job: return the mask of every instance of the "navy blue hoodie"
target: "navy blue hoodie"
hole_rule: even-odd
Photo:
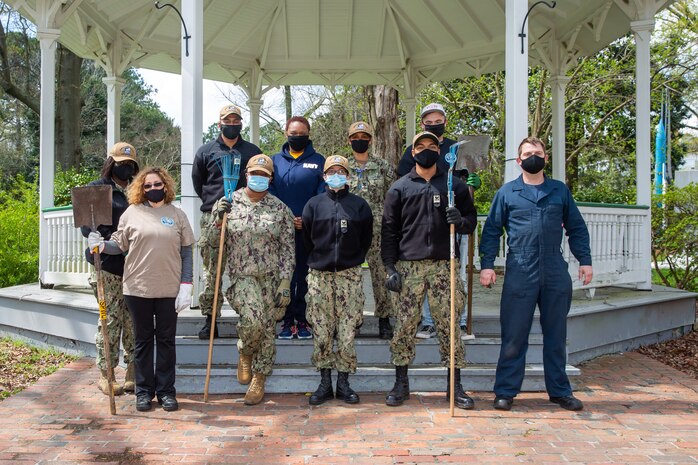
[[[325,185],[323,174],[325,158],[314,150],[310,140],[302,155],[296,159],[290,154],[288,142],[284,143],[280,152],[272,156],[274,168],[274,175],[268,191],[278,198],[291,209],[294,217],[301,217],[305,205],[309,199],[325,191]]]

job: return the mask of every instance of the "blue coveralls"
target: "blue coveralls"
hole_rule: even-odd
[[[546,389],[550,397],[561,397],[573,394],[565,371],[566,353],[567,315],[571,307],[572,284],[567,265],[561,254],[563,226],[569,238],[569,248],[581,265],[591,265],[589,232],[569,190],[564,183],[546,177],[543,184],[534,186],[524,184],[522,176],[502,186],[495,196],[481,236],[480,249],[482,269],[493,269],[503,229],[507,232],[508,249],[504,282],[500,306],[500,319],[502,343],[498,362],[494,389],[495,395],[514,398],[520,391],[524,376],[528,340],[536,304],[539,308],[543,339],[543,356]]]

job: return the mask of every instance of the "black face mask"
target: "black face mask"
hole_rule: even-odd
[[[445,130],[445,123],[441,123],[439,124],[429,125],[425,125],[425,131],[426,131],[430,132],[438,137],[440,137],[444,134]]]
[[[420,166],[424,168],[430,168],[435,165],[439,158],[440,154],[439,152],[429,149],[425,149],[420,152],[414,154],[414,159],[416,163]]]
[[[146,191],[144,195],[145,195],[146,199],[154,203],[157,203],[162,201],[165,197],[165,192],[164,188],[160,188],[162,189],[152,189],[148,191]]]
[[[351,140],[351,146],[353,151],[357,153],[364,153],[368,151],[369,144],[369,140],[358,139],[356,140]]]
[[[534,155],[526,159],[522,159],[521,164],[522,169],[531,174],[536,174],[540,172],[544,168],[545,164],[545,158]]]
[[[112,176],[122,181],[126,181],[132,178],[136,171],[135,166],[131,163],[127,163],[120,165],[114,165],[112,169]]]
[[[298,136],[288,136],[288,142],[291,149],[296,152],[304,151],[309,142],[309,135],[300,135]]]
[[[228,124],[224,125],[221,125],[221,131],[224,137],[228,139],[235,139],[239,136],[242,129],[242,124],[229,125]]]

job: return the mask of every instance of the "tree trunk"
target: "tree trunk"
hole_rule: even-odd
[[[292,101],[291,86],[289,85],[285,85],[284,88],[285,112],[286,110],[286,121],[287,121],[293,116],[292,107]]]
[[[82,105],[81,88],[81,73],[82,59],[63,46],[58,44],[58,72],[55,129],[55,148],[56,160],[64,171],[72,167],[79,168],[82,159],[80,114]]]
[[[374,86],[366,86],[364,92],[368,105],[370,122],[374,128],[373,151],[381,157],[389,161],[390,165],[396,168],[402,154],[403,143],[398,124],[398,91],[391,87],[382,85],[376,85]]]

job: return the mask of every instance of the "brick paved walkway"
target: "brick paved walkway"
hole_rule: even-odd
[[[180,412],[167,413],[158,408],[146,413],[135,412],[134,396],[117,398],[117,416],[109,416],[107,400],[94,386],[97,375],[92,359],[79,360],[23,392],[0,403],[0,464],[108,463],[137,465],[155,463],[296,464],[364,464],[503,463],[574,464],[698,463],[698,381],[636,353],[603,357],[584,365],[578,395],[587,407],[582,413],[567,412],[548,402],[543,393],[524,394],[518,398],[511,413],[492,410],[492,393],[475,393],[477,410],[467,412],[456,410],[458,418],[450,418],[443,394],[414,395],[402,408],[385,407],[382,395],[362,395],[360,405],[347,406],[336,401],[310,409],[304,395],[270,395],[261,406],[245,407],[239,395],[232,399],[213,395],[209,404],[204,404],[201,396],[180,396]]]

